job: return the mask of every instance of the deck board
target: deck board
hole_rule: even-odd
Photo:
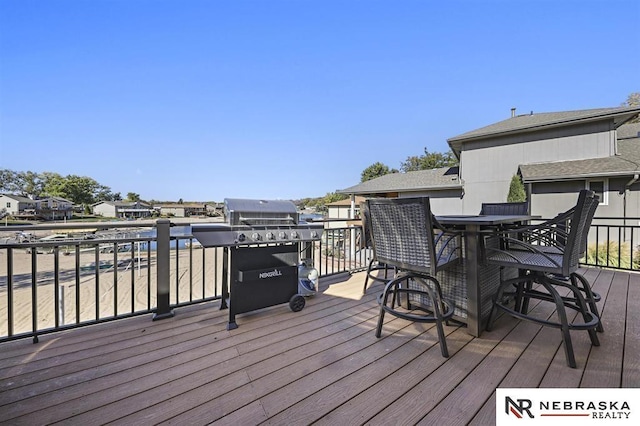
[[[413,323],[386,315],[381,339],[374,336],[379,309],[375,299],[382,286],[377,282],[362,296],[363,273],[322,280],[321,293],[310,299],[302,312],[292,313],[286,304],[237,316],[238,330],[226,331],[228,310],[220,310],[218,301],[176,309],[175,317],[153,322],[147,315],[41,336],[37,345],[26,339],[0,344],[0,423],[5,424],[202,424],[366,424],[486,424],[495,421],[495,387],[640,387],[640,274],[590,268],[584,272],[602,298],[598,305],[606,332],[598,334],[602,346],[593,347],[586,332],[572,331],[578,369],[567,368],[559,330],[515,320],[505,315],[498,318],[493,329],[474,339],[463,326],[452,324],[445,327],[450,358],[442,358],[434,325]],[[546,316],[554,311],[547,303],[537,303],[530,308]]]

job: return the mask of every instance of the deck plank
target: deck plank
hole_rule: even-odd
[[[433,424],[486,424],[495,421],[495,387],[640,387],[640,274],[589,268],[584,273],[602,296],[599,306],[606,332],[599,334],[601,347],[592,347],[587,332],[571,332],[579,368],[567,368],[559,330],[500,316],[493,330],[475,339],[462,326],[445,326],[450,357],[442,358],[433,324],[415,324],[387,315],[381,339],[373,335],[379,310],[375,299],[382,286],[379,282],[362,295],[363,273],[321,280],[321,292],[300,312],[292,313],[285,304],[237,316],[238,330],[226,331],[228,310],[220,310],[217,301],[175,309],[175,317],[151,322],[150,314],[42,336],[38,345],[26,339],[2,343],[0,353],[0,407],[2,424],[151,424],[353,424],[412,423]],[[549,303],[531,306],[540,313],[550,314]]]
[[[585,371],[580,386],[585,387],[620,387],[622,382],[621,372],[624,359],[624,336],[625,318],[629,280],[629,274],[625,273],[615,272],[601,313],[605,333],[599,333],[600,347],[592,346],[587,363],[588,367]]]
[[[640,299],[640,274],[629,274],[629,291],[627,297],[625,333],[624,344],[624,358],[621,387],[628,388],[640,388],[640,310],[637,303]]]

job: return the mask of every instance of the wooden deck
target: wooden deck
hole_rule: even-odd
[[[558,330],[541,327],[502,316],[493,330],[476,339],[467,334],[464,327],[447,326],[450,359],[442,358],[432,324],[414,324],[388,316],[380,340],[373,335],[378,312],[375,296],[381,285],[361,295],[364,273],[323,280],[321,290],[301,312],[293,313],[284,305],[238,316],[239,329],[226,331],[226,311],[219,311],[217,302],[177,309],[175,317],[154,322],[147,315],[41,337],[39,344],[24,340],[0,344],[0,423],[13,425],[66,424],[91,425],[109,423],[127,425],[161,423],[187,425],[215,423],[239,425],[268,424],[394,424],[483,425],[495,423],[495,387],[640,387],[640,275],[589,268],[585,273],[602,296],[600,304],[605,332],[600,335],[601,347],[591,346],[586,332],[573,332],[578,369],[567,368]]]

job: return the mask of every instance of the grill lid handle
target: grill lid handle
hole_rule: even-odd
[[[257,222],[261,221],[274,222],[295,222],[295,218],[289,215],[286,217],[271,217],[267,218],[259,217],[246,217],[240,216],[239,221],[247,225],[253,225],[252,221]]]

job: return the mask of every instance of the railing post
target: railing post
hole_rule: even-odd
[[[157,294],[157,306],[156,311],[153,316],[153,321],[174,316],[174,312],[170,308],[170,295],[170,221],[166,219],[158,219],[156,223],[157,244],[156,249]]]

